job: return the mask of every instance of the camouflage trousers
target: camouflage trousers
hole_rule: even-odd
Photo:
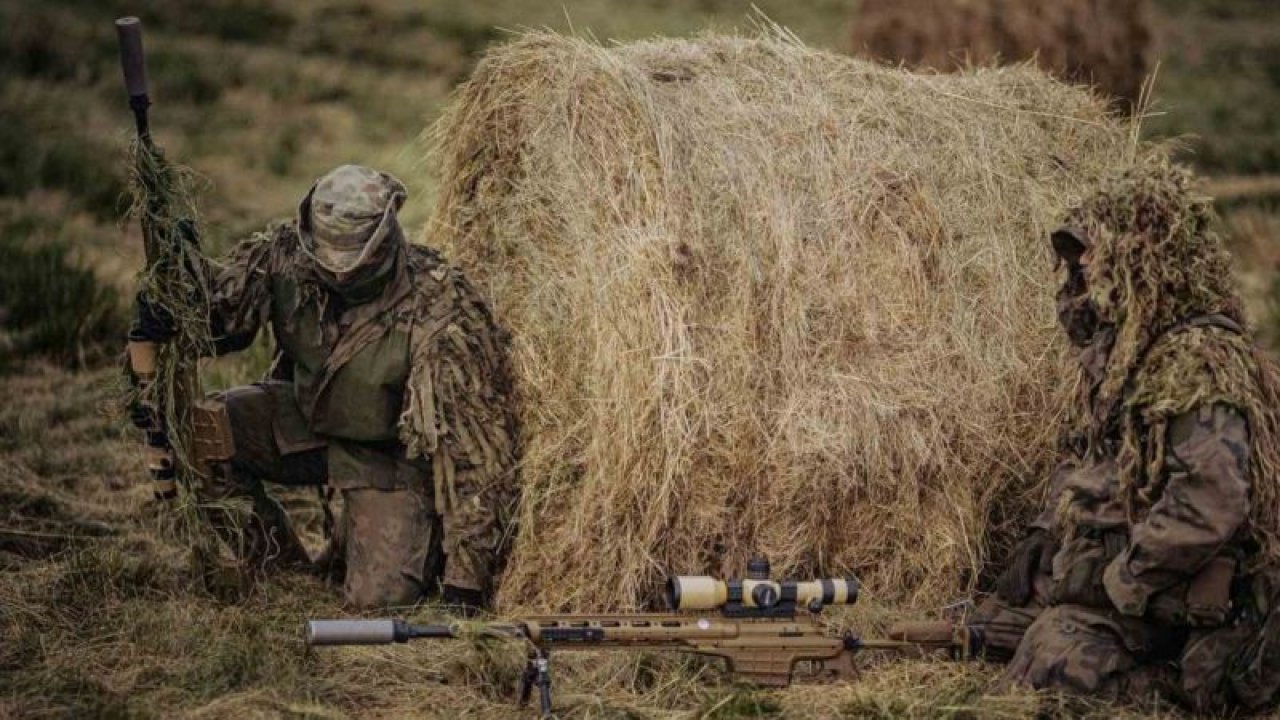
[[[280,392],[277,383],[237,387],[216,396],[226,407],[235,451],[231,461],[215,467],[204,489],[207,500],[244,499],[253,503],[247,517],[229,517],[225,525],[247,560],[264,565],[311,565],[311,558],[296,533],[283,506],[266,489],[269,482],[292,486],[324,486],[328,481],[327,450],[323,440],[282,442],[277,433],[277,413],[298,413],[291,398]],[[441,521],[425,488],[342,487],[343,515],[325,554],[344,566],[344,602],[352,608],[371,608],[413,604],[434,586],[442,566]]]
[[[1195,629],[1158,624],[1122,615],[1117,610],[1071,605],[1011,607],[993,596],[981,605],[971,624],[984,630],[990,658],[1010,661],[997,685],[1005,689],[1016,686],[1055,690],[1122,702],[1144,702],[1159,697],[1201,712],[1220,711],[1237,703],[1252,707],[1269,700],[1275,692],[1274,686],[1242,692],[1241,679],[1259,675],[1242,668],[1240,660],[1251,643],[1257,643],[1264,624],[1248,617],[1219,628]],[[1280,652],[1280,633],[1270,640],[1270,653]]]

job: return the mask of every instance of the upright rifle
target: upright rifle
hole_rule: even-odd
[[[207,307],[209,284],[200,250],[193,199],[183,172],[169,163],[153,141],[147,112],[150,106],[141,21],[133,16],[116,20],[124,82],[136,126],[136,138],[131,147],[132,213],[138,215],[144,241],[146,264],[137,301],[148,311],[138,313],[151,321],[135,323],[128,337],[129,370],[137,397],[130,410],[134,424],[146,434],[147,464],[156,499],[171,500],[178,496],[179,486],[190,487],[199,475],[194,427],[198,420],[195,404],[201,393],[198,375],[198,361],[210,345]]]
[[[814,676],[853,680],[857,673],[852,658],[863,650],[927,652],[945,651],[958,660],[976,657],[982,649],[982,634],[977,628],[933,622],[898,624],[882,639],[865,639],[851,631],[830,635],[820,622],[820,612],[829,605],[850,605],[858,600],[859,586],[855,579],[825,579],[806,581],[770,581],[768,561],[758,557],[749,564],[745,579],[722,580],[707,576],[674,576],[666,582],[666,595],[673,612],[637,614],[574,614],[530,616],[507,622],[478,624],[472,631],[459,624],[413,624],[400,620],[311,620],[306,625],[306,640],[310,646],[391,644],[413,640],[470,637],[515,638],[528,643],[528,661],[520,682],[519,706],[527,705],[534,687],[538,688],[542,718],[552,717],[550,654],[552,650],[650,650],[683,652],[724,659],[728,671],[743,680],[762,686],[785,687],[792,682],[797,665],[808,664]]]

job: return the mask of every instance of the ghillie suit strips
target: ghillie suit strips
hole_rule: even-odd
[[[139,294],[161,314],[173,319],[173,338],[157,347],[155,378],[142,401],[156,409],[162,428],[172,446],[180,486],[190,488],[197,476],[193,453],[191,405],[201,394],[198,372],[199,358],[209,355],[213,345],[208,326],[209,280],[205,272],[207,261],[200,252],[190,173],[165,161],[161,150],[145,139],[138,139],[130,146],[130,187],[133,200],[130,215],[139,219],[143,232],[146,266],[139,278]]]
[[[469,519],[494,518],[486,523],[501,534],[485,545],[494,558],[505,558],[516,505],[516,464],[519,453],[517,423],[513,410],[514,396],[507,358],[509,337],[495,327],[486,304],[469,283],[434,252],[415,246],[410,253],[414,269],[437,283],[432,301],[420,303],[416,320],[430,329],[423,334],[431,340],[414,344],[411,353],[412,372],[407,385],[408,398],[400,422],[400,437],[410,457],[431,458],[436,499],[447,518],[455,515]],[[466,556],[466,549],[446,535],[446,550],[457,562]],[[468,570],[478,577],[489,574],[476,558],[467,558]]]
[[[1244,335],[1214,326],[1180,330],[1177,325],[1192,318],[1221,315],[1242,326],[1246,323],[1230,267],[1230,258],[1213,227],[1212,199],[1193,194],[1190,173],[1179,167],[1159,165],[1138,167],[1111,182],[1069,215],[1068,225],[1080,228],[1092,240],[1085,276],[1101,321],[1118,327],[1104,374],[1095,391],[1085,371],[1079,378],[1072,414],[1074,428],[1091,428],[1082,439],[1094,443],[1103,441],[1096,435],[1113,431],[1107,417],[1117,418],[1122,439],[1117,458],[1122,485],[1127,493],[1155,494],[1159,489],[1146,486],[1149,478],[1161,478],[1168,422],[1193,408],[1220,403],[1239,408],[1246,414],[1252,439],[1250,521],[1263,551],[1255,557],[1255,563],[1280,564],[1280,489],[1276,488],[1280,461],[1280,385],[1275,365]]]
[[[1033,490],[1056,457],[1056,413],[1071,382],[1053,312],[1056,282],[1045,238],[1064,213],[1097,183],[1148,152],[1098,99],[1026,66],[947,75],[918,75],[804,47],[783,33],[767,31],[757,37],[710,36],[603,47],[586,40],[536,32],[490,51],[430,134],[441,168],[440,201],[424,239],[460,264],[493,303],[498,321],[510,328],[523,434],[521,527],[498,602],[521,607],[617,611],[653,602],[666,573],[739,573],[750,554],[765,552],[785,577],[857,574],[875,600],[935,607],[969,586],[1030,512]]]

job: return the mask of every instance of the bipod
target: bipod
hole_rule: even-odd
[[[550,670],[549,651],[535,646],[528,654],[528,661],[520,679],[519,694],[519,706],[523,708],[528,705],[534,686],[538,688],[539,694],[540,716],[543,720],[553,719]]]

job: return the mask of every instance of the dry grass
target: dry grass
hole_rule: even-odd
[[[305,650],[300,633],[305,617],[341,615],[336,589],[303,574],[273,574],[239,596],[211,596],[184,551],[168,534],[165,509],[149,501],[137,449],[113,414],[114,372],[72,374],[49,366],[33,366],[22,376],[0,376],[0,393],[26,401],[0,407],[0,717],[377,718],[424,717],[511,718],[516,673],[524,653],[519,646],[475,647],[463,642],[437,642],[387,648]],[[761,693],[734,686],[717,667],[676,655],[565,653],[556,658],[556,705],[564,718],[607,717],[653,718],[750,717],[810,706],[836,707],[859,698],[848,688],[829,688],[830,692]],[[958,681],[942,683],[948,702],[980,702],[983,670],[956,668]],[[424,622],[443,618],[428,605],[410,613]],[[931,677],[949,677],[939,665]]]
[[[523,648],[508,644],[480,648],[461,641],[378,648],[307,650],[300,639],[303,618],[340,614],[337,589],[298,573],[272,575],[237,597],[208,595],[184,550],[167,534],[166,509],[149,502],[137,449],[109,408],[115,395],[114,372],[73,373],[37,365],[21,376],[0,376],[0,393],[26,401],[0,407],[0,718],[492,718],[533,717],[533,712],[517,714],[511,702]],[[1064,701],[1023,695],[993,697],[984,695],[993,667],[928,662],[873,665],[857,684],[798,686],[784,692],[761,692],[733,684],[717,666],[679,655],[563,653],[555,658],[556,707],[560,718],[729,718],[797,716],[863,718],[1029,718],[1039,709],[1052,718]],[[409,613],[421,621],[444,620],[438,610],[426,605]]]
[[[852,22],[851,45],[853,52],[892,62],[947,72],[973,64],[1037,60],[1040,66],[1071,82],[1097,86],[1107,95],[1136,104],[1152,62],[1151,3],[1147,0],[862,0]]]
[[[441,170],[441,200],[424,238],[461,262],[492,296],[500,319],[513,330],[525,432],[523,523],[502,593],[506,607],[628,608],[647,604],[664,573],[737,572],[752,551],[766,551],[779,569],[798,575],[858,575],[877,600],[906,607],[931,608],[972,591],[1008,525],[1017,523],[1053,452],[1055,399],[1061,384],[1046,231],[1099,174],[1127,163],[1138,151],[1130,126],[1108,116],[1101,102],[1025,66],[944,76],[914,75],[804,47],[768,30],[760,37],[647,42],[610,47],[550,34],[532,34],[491,52],[433,131]]]

